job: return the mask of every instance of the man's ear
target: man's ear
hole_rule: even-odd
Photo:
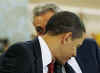
[[[69,41],[72,37],[72,32],[67,32],[69,33],[65,33],[62,37],[61,42],[61,44],[63,44],[67,41]]]

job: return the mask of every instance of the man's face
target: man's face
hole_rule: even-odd
[[[60,60],[59,61],[63,60],[64,61],[63,64],[65,62],[73,56],[76,56],[76,52],[77,46],[81,45],[82,41],[82,38],[75,39],[73,40],[70,38],[66,39],[68,40],[64,40],[64,43],[59,43],[58,47],[55,52],[57,53],[55,55],[56,59]]]
[[[61,47],[62,55],[64,55],[68,57],[68,59],[73,56],[76,56],[76,50],[79,45],[81,45],[82,41],[82,39],[77,39],[71,40],[73,39],[69,39],[67,40],[66,40],[64,44],[61,44]],[[65,51],[66,51],[66,52],[65,53]]]
[[[37,30],[38,35],[44,34],[42,33],[45,32],[45,27],[48,21],[51,17],[52,15],[53,17],[54,13],[53,11],[49,11],[45,13],[40,15],[41,16],[35,16],[34,19],[34,23],[33,23],[36,29],[37,29],[37,27],[41,28],[43,30]]]

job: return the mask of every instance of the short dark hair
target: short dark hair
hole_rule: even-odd
[[[56,35],[68,32],[72,32],[72,38],[79,37],[81,37],[83,33],[84,31],[85,33],[85,28],[83,23],[77,15],[71,12],[65,11],[61,11],[63,12],[59,12],[55,14],[55,15],[51,17],[46,26],[46,33],[48,33],[52,35]]]

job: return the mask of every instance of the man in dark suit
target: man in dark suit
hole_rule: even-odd
[[[34,7],[33,12],[34,17],[33,15],[34,20],[33,18],[33,24],[35,27],[37,34],[38,35],[32,34],[36,36],[40,36],[44,35],[45,29],[46,24],[51,17],[52,16],[61,9],[55,4],[51,3],[49,3],[42,5],[38,5]],[[54,64],[54,69],[55,73],[62,73],[62,64],[59,64],[56,60]]]
[[[75,56],[76,52],[76,46],[77,46],[82,43],[83,40],[84,40],[83,44],[78,48],[81,49],[77,51],[76,59],[77,59],[80,71],[80,72],[85,73],[99,73],[100,60],[98,48],[95,42],[90,40],[85,40],[84,39],[83,34],[84,36],[83,32],[85,32],[80,28],[82,28],[80,20],[74,13],[65,11],[64,12],[60,12],[55,14],[55,15],[51,17],[46,26],[46,30],[45,34],[41,37],[40,36],[35,38],[33,41],[29,41],[22,43],[18,43],[9,47],[8,51],[3,54],[0,58],[1,59],[0,64],[0,73],[48,73],[49,69],[47,65],[49,65],[51,61],[56,59],[58,62],[64,64],[66,73],[78,73],[75,71],[72,72],[73,69],[70,68],[70,64],[69,66],[68,63],[65,63],[73,56]],[[89,50],[93,47],[92,51],[90,50]],[[95,69],[91,71],[90,71],[91,69]],[[83,52],[84,54],[85,56],[83,56]],[[87,59],[91,59],[91,61],[89,60]],[[91,64],[93,65],[91,66],[90,66]],[[86,43],[85,45],[84,42]],[[96,67],[91,67],[94,66]],[[91,48],[89,48],[90,46]],[[87,50],[85,49],[89,49]],[[88,53],[86,52],[88,51]],[[91,63],[95,63],[93,64]],[[49,53],[46,53],[47,52]]]

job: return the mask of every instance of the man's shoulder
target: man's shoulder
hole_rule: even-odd
[[[14,44],[9,47],[7,52],[11,52],[19,54],[29,53],[33,51],[34,49],[33,48],[35,47],[33,47],[35,43],[36,41],[37,43],[36,39],[32,40],[31,40],[23,42],[18,42]]]
[[[25,48],[30,47],[28,46],[32,45],[33,40],[29,40],[31,41],[19,42],[15,43],[11,45],[8,49],[9,50],[11,48],[23,48],[21,47]]]
[[[38,38],[35,38],[32,40],[21,42],[14,43],[14,44],[9,47],[21,47],[25,48],[32,47],[32,44],[33,46],[36,42],[37,44]]]
[[[96,48],[97,44],[96,41],[94,39],[90,38],[86,38],[86,40],[85,38],[82,44],[83,47],[87,47],[88,45],[88,47],[95,46]]]
[[[85,38],[84,41],[84,43],[96,43],[96,41],[94,39],[90,38]]]
[[[98,48],[96,41],[90,38],[87,38],[83,41],[82,45],[78,48],[78,50],[77,50],[78,53],[83,53],[84,54],[85,53],[86,54],[86,53],[89,54],[89,53],[93,53],[93,52],[95,53]],[[84,53],[83,52],[84,52]]]

